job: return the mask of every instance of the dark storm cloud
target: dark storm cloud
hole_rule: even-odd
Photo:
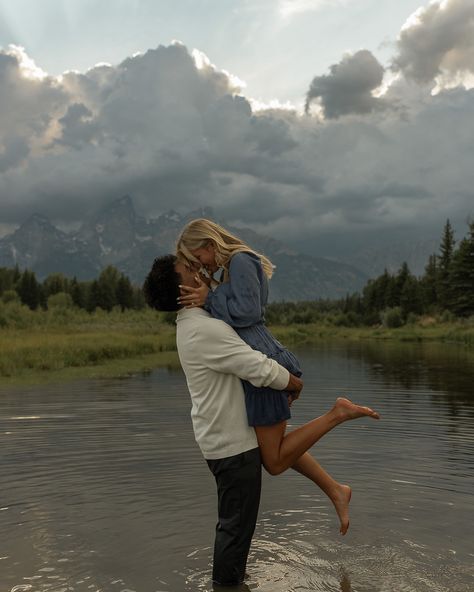
[[[325,76],[315,78],[308,100],[321,100],[326,119],[270,109],[256,112],[229,76],[202,60],[198,63],[182,44],[174,44],[131,57],[116,66],[99,65],[84,73],[69,72],[55,79],[39,73],[18,48],[0,54],[0,175],[1,223],[19,223],[34,210],[50,216],[55,221],[70,224],[82,220],[86,211],[127,193],[132,195],[140,213],[150,216],[172,209],[187,212],[200,206],[213,206],[217,216],[249,225],[287,241],[302,241],[325,236],[328,246],[344,238],[349,245],[351,236],[387,232],[390,228],[429,223],[438,230],[447,215],[465,211],[472,188],[472,138],[474,134],[474,92],[461,87],[434,96],[417,90],[401,76],[383,97],[375,98],[372,93],[382,82],[383,68],[368,51],[346,57]],[[396,101],[407,104],[404,116],[390,107]]]
[[[398,43],[398,53],[393,62],[394,68],[403,72],[406,77],[411,78],[421,83],[429,83],[436,77],[444,73],[451,77],[468,72],[474,73],[474,0],[445,0],[441,2],[434,2],[425,7],[418,10],[409,20],[399,36]]]
[[[383,105],[383,101],[374,97],[372,93],[381,85],[384,74],[384,68],[368,50],[361,50],[353,55],[345,56],[340,63],[331,66],[329,75],[318,76],[313,79],[306,97],[306,111],[308,112],[312,101],[319,100],[326,118],[332,119],[349,114],[366,114],[378,109]]]
[[[431,200],[433,196],[428,190],[421,186],[401,184],[393,180],[376,185],[372,183],[366,186],[362,185],[354,188],[346,188],[331,196],[331,211],[338,211],[348,224],[366,225],[374,220],[392,216],[396,207],[400,210],[405,207],[414,208],[416,202],[421,202],[423,205]],[[320,214],[324,215],[324,209],[321,209]]]
[[[74,103],[68,107],[66,114],[58,120],[62,128],[62,132],[60,137],[57,142],[64,145],[79,149],[84,145],[90,143],[97,135],[98,131],[98,127],[92,120],[92,113],[83,103]]]
[[[278,156],[289,150],[298,146],[292,137],[288,126],[284,121],[271,117],[260,116],[252,119],[252,130],[255,140],[257,148],[260,152],[269,154],[271,156]]]
[[[30,111],[29,118],[40,130],[46,126],[49,133],[44,133],[35,155],[29,159],[24,170],[2,177],[1,185],[8,200],[8,217],[19,219],[39,202],[46,212],[67,219],[81,216],[85,207],[109,196],[121,195],[128,187],[149,211],[158,211],[164,207],[191,204],[205,187],[210,165],[209,149],[203,124],[208,109],[235,90],[228,77],[209,66],[198,69],[193,59],[183,46],[175,44],[169,47],[162,47],[128,59],[116,67],[99,66],[84,74],[68,73],[56,81],[54,90],[64,98],[59,106],[53,95],[49,103],[41,105],[41,115],[34,109],[40,94],[47,95],[51,85],[49,80],[30,80],[21,72],[21,65],[15,56],[3,53],[3,71],[7,71],[14,84],[1,87],[9,94],[0,106],[1,115],[6,121],[25,119],[16,87],[22,87],[30,100],[23,111]],[[4,163],[12,163],[14,158],[4,150]],[[13,127],[18,135],[25,126],[18,121]]]
[[[29,148],[25,139],[20,137],[10,137],[6,136],[3,140],[3,154],[0,154],[0,174],[10,168],[14,167],[24,160],[29,155]]]

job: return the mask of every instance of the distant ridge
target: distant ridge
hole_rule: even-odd
[[[192,219],[199,217],[210,218],[229,228],[252,247],[268,256],[277,267],[270,284],[270,299],[293,301],[343,297],[348,293],[360,290],[369,278],[354,266],[318,257],[303,255],[289,248],[281,242],[257,233],[247,228],[232,228],[223,220],[217,220],[210,208],[201,208],[183,216],[171,210],[156,218],[146,218],[137,216],[131,196],[126,195],[111,202],[83,221],[78,231],[66,234],[54,226],[47,217],[35,214],[26,220],[16,231],[0,239],[0,266],[28,268],[34,271],[41,280],[49,274],[58,272],[84,280],[95,278],[106,265],[113,265],[138,284],[142,283],[155,257],[174,251],[177,236],[184,225]]]

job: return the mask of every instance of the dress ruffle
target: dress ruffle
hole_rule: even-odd
[[[288,392],[280,391],[266,387],[256,387],[247,381],[243,381],[248,422],[250,426],[260,426],[273,425],[289,419],[291,415],[288,399]],[[276,361],[294,375],[301,376],[302,372],[298,361],[294,354],[285,348],[268,330],[262,322],[250,327],[236,329],[241,338],[254,349],[260,351]]]

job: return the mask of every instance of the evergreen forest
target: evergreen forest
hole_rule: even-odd
[[[415,277],[405,262],[396,273],[390,273],[386,270],[379,276],[368,281],[361,293],[356,293],[339,300],[319,300],[303,302],[274,302],[267,307],[266,320],[269,325],[305,324],[323,322],[339,326],[371,326],[381,324],[387,327],[398,327],[411,322],[422,316],[432,316],[446,322],[460,318],[467,318],[474,315],[474,222],[468,223],[468,232],[459,242],[455,241],[453,227],[448,219],[442,233],[439,252],[430,256],[422,276]],[[79,281],[59,273],[50,275],[41,282],[37,280],[34,272],[27,269],[12,268],[0,268],[0,307],[15,303],[24,305],[33,310],[48,310],[52,308],[79,308],[91,313],[99,309],[106,311],[119,310],[123,312],[130,309],[140,310],[146,306],[140,285],[135,287],[126,276],[112,266],[108,266],[93,281]],[[164,315],[163,319],[174,320],[174,315]]]

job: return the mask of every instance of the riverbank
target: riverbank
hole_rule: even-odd
[[[272,326],[272,331],[277,338],[288,346],[314,342],[321,339],[374,340],[390,340],[402,342],[411,342],[434,341],[448,343],[455,343],[474,348],[474,323],[461,322],[439,323],[432,321],[422,321],[420,323],[409,325],[394,329],[386,328],[381,326],[373,327],[338,327],[322,324],[316,324],[281,326]]]
[[[165,317],[151,311],[131,311],[124,314],[118,311],[110,313],[99,311],[91,315],[85,312],[65,311],[61,315],[57,311],[52,314],[45,312],[38,313],[15,328],[11,327],[0,329],[0,385],[70,381],[82,378],[118,377],[147,371],[160,366],[179,366],[176,351],[174,325],[165,322]]]
[[[0,386],[30,383],[61,382],[83,378],[119,377],[149,371],[157,367],[179,367],[175,341],[175,327],[170,317],[146,310],[123,313],[118,311],[110,313],[99,312],[94,314],[46,315],[41,320],[37,316],[35,324],[1,329],[0,348]],[[395,329],[379,327],[337,327],[327,324],[317,324],[278,326],[271,327],[272,333],[288,347],[314,343],[322,339],[357,340],[389,340],[403,342],[433,341],[462,344],[468,347],[474,347],[474,324],[466,322],[437,323],[432,319],[422,319],[419,323]]]

